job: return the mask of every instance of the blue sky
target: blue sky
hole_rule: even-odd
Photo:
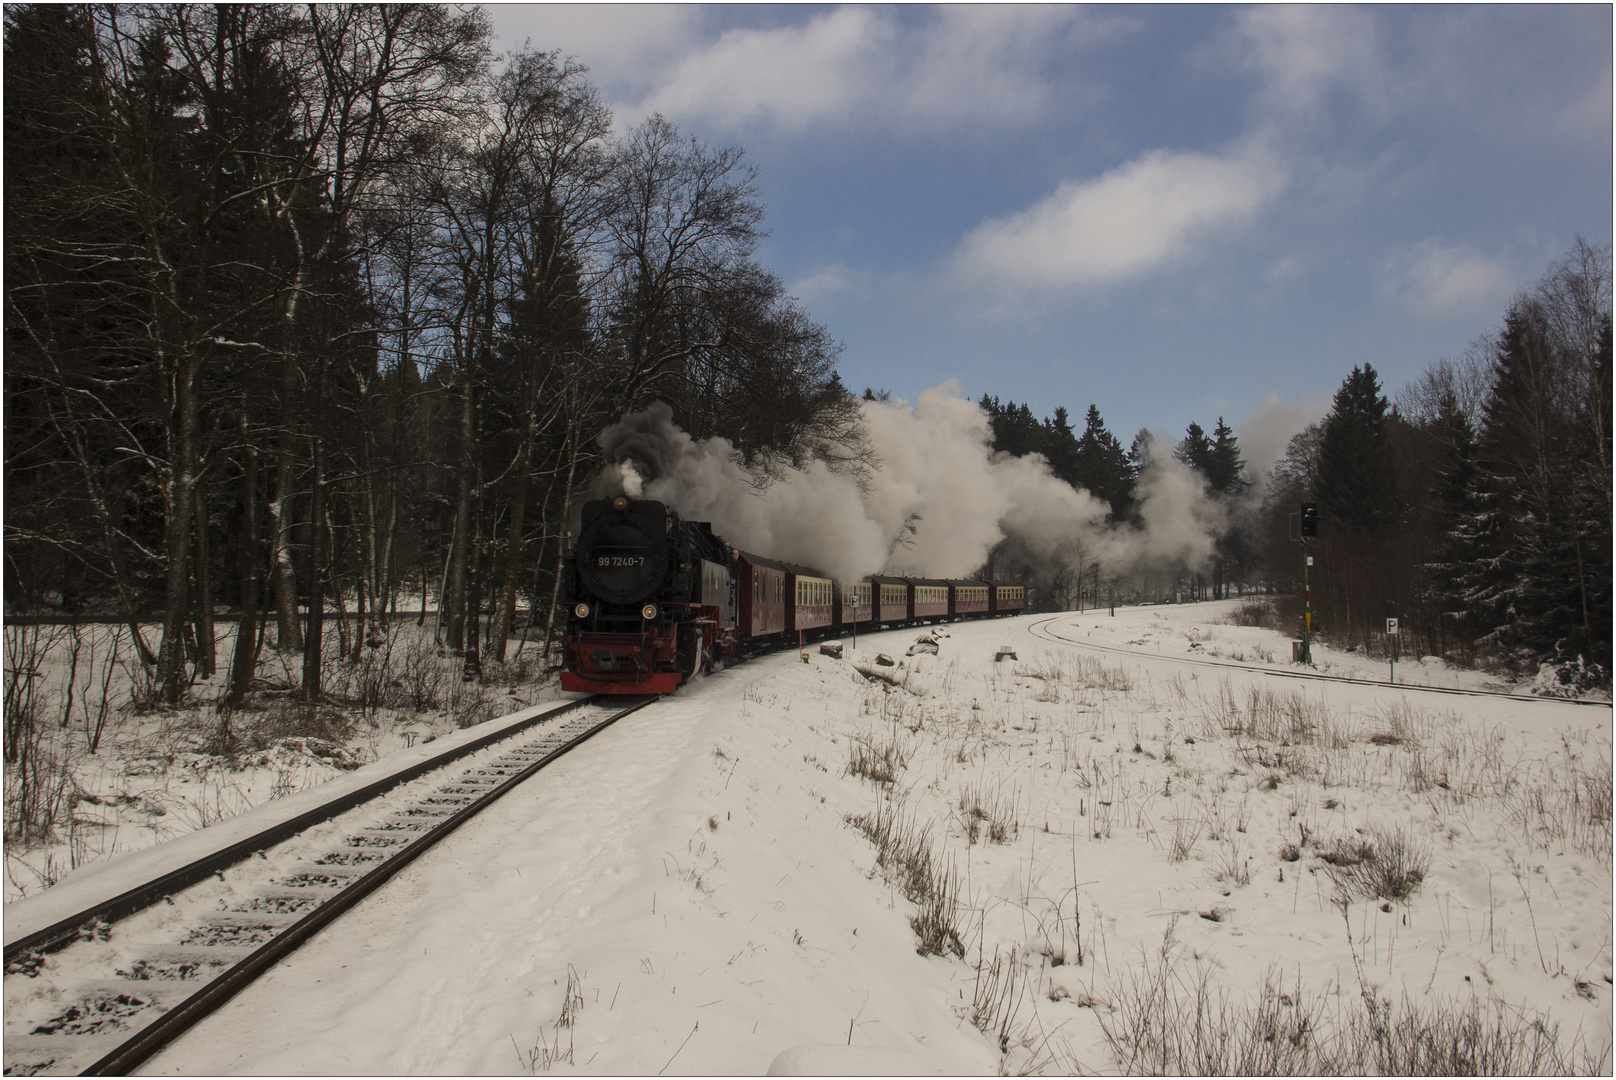
[[[949,377],[966,393],[1028,401],[1041,417],[1064,403],[1078,421],[1092,401],[1125,444],[1141,425],[1178,435],[1192,418],[1209,428],[1221,414],[1238,427],[1253,460],[1275,453],[1292,430],[1321,414],[1351,366],[1374,363],[1390,392],[1497,326],[1513,293],[1532,284],[1580,236],[1609,245],[1612,232],[1611,6],[1178,7],[502,5],[490,8],[501,45],[559,49],[582,60],[626,127],[659,110],[683,130],[711,143],[742,146],[758,169],[771,235],[758,254],[846,348],[840,367],[850,387],[882,386],[907,399]]]

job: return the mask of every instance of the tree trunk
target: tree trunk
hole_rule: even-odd
[[[321,671],[324,591],[327,555],[326,551],[324,521],[326,510],[326,495],[323,471],[324,463],[322,438],[317,434],[312,437],[312,455],[310,552],[308,582],[308,612],[303,645],[302,698],[311,703],[319,699],[321,692]]]
[[[469,682],[480,679],[482,674],[480,662],[482,630],[481,620],[483,575],[481,571],[481,538],[477,537],[472,543],[468,578],[465,617],[465,638],[463,680]]]
[[[274,538],[273,561],[271,573],[277,616],[277,648],[283,652],[301,650],[303,642],[297,619],[298,598],[297,577],[292,551],[294,470],[296,454],[296,438],[294,429],[299,372],[294,359],[289,356],[282,361],[280,377],[281,422],[278,434],[274,500],[270,504],[270,515]],[[286,321],[292,322],[295,317],[289,314]]]
[[[530,440],[525,438],[513,504],[503,585],[491,635],[491,646],[495,660],[503,663],[513,618],[522,559],[524,518],[530,469]]]
[[[199,481],[192,490],[195,508],[196,554],[193,574],[195,585],[195,635],[198,651],[198,661],[202,677],[211,679],[216,672],[217,651],[213,611],[213,597],[210,578],[209,527],[206,485]]]
[[[397,592],[394,579],[394,539],[396,527],[398,499],[396,489],[388,492],[388,520],[383,534],[380,561],[381,574],[373,600],[374,617],[379,620],[383,615],[396,614]],[[423,593],[422,602],[424,607],[425,597]]]
[[[443,605],[447,618],[448,648],[458,651],[466,647],[467,600],[475,523],[473,519],[476,421],[475,387],[471,378],[463,372],[461,378],[461,448],[457,482],[455,523],[448,564]]]
[[[564,495],[560,521],[561,540],[558,544],[555,574],[552,584],[550,600],[546,613],[546,625],[541,664],[548,665],[550,661],[550,652],[553,641],[556,609],[559,601],[559,591],[565,570],[565,562],[568,551],[567,534],[570,523],[570,510],[578,455],[575,432],[569,428],[569,440],[571,447],[568,470],[564,486]]]
[[[230,708],[239,708],[244,702],[252,680],[258,644],[257,633],[260,606],[258,573],[260,556],[258,514],[258,461],[255,449],[248,443],[245,447],[245,473],[243,483],[244,531],[241,582],[241,614],[233,653],[231,680],[226,702]],[[246,423],[244,415],[242,425],[245,430]]]
[[[350,636],[350,621],[345,599],[345,589],[342,582],[334,580],[330,591],[337,610],[338,653],[339,661],[348,659],[352,650],[353,637]],[[335,549],[334,538],[327,537],[328,548],[334,555]]]
[[[198,435],[198,406],[195,393],[196,366],[191,357],[180,358],[172,368],[173,399],[170,404],[168,437],[169,473],[166,489],[165,549],[168,559],[165,589],[164,626],[158,661],[158,680],[164,702],[177,706],[181,695],[181,679],[185,652],[184,641],[189,603],[191,534],[195,511],[193,493],[197,483],[193,459]]]

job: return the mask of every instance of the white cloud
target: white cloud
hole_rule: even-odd
[[[1364,9],[1330,5],[1285,6],[1273,5],[1243,9],[1236,15],[1236,31],[1247,48],[1247,63],[1264,76],[1265,83],[1259,99],[1270,114],[1311,119],[1332,89],[1345,86],[1373,105],[1386,79],[1372,13]]]
[[[967,121],[1029,123],[1057,103],[1066,110],[1081,106],[1082,92],[1068,86],[1058,93],[1056,84],[1039,73],[1044,62],[1085,40],[1091,43],[1123,31],[1118,24],[1101,24],[1070,8],[1042,5],[1028,7],[962,4],[937,7],[937,18],[914,34],[919,59],[894,73],[893,85],[886,90],[897,93],[902,115],[915,123],[954,124]]]
[[[1592,87],[1566,109],[1559,126],[1568,138],[1592,140],[1598,139],[1609,140],[1612,126],[1612,67],[1608,62],[1596,77]]]
[[[725,32],[714,44],[695,50],[674,66],[635,111],[641,114],[660,112],[682,120],[698,117],[735,126],[766,117],[789,125],[817,119],[848,120],[853,102],[868,97],[881,61],[895,52],[891,22],[866,9],[841,8],[810,20],[806,25],[761,30],[744,28]]]
[[[1053,60],[1066,58],[1071,46],[1122,33],[1123,23],[1053,6],[961,5],[930,9],[838,8],[789,26],[731,29],[705,44],[685,35],[683,52],[643,74],[639,100],[622,108],[635,118],[660,111],[681,124],[700,121],[733,127],[762,126],[791,130],[822,123],[845,126],[896,125],[927,128],[988,123],[1027,125],[1057,103],[1068,109],[1083,96],[1045,75]]]
[[[644,93],[653,85],[649,74],[661,72],[678,57],[697,45],[704,9],[689,5],[657,4],[562,4],[495,4],[485,7],[498,37],[498,49],[515,51],[527,41],[536,49],[544,51],[558,49],[589,66],[596,80],[603,77],[621,87],[636,88],[635,92]]]
[[[1153,150],[1091,181],[1063,181],[1052,195],[1026,210],[981,225],[967,235],[952,258],[956,276],[968,282],[993,282],[1012,292],[1024,289],[1068,289],[1130,279],[1191,255],[1195,243],[1219,228],[1246,220],[1286,185],[1284,168],[1266,149],[1250,142],[1226,155]]]
[[[865,280],[865,275],[840,263],[821,267],[807,277],[791,283],[788,287],[789,294],[811,306],[818,302],[858,287]]]
[[[1486,257],[1468,247],[1447,247],[1428,239],[1410,247],[1394,249],[1381,268],[1380,296],[1418,314],[1441,316],[1499,308],[1514,289],[1514,278],[1500,262]]]

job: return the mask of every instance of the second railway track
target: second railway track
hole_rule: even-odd
[[[6,947],[5,1071],[6,1075],[126,1074],[218,1007],[465,822],[564,753],[655,699],[593,699],[552,709],[515,728],[474,742],[375,784],[10,944]],[[334,822],[333,842],[317,843],[300,835],[326,821]]]
[[[1482,698],[1509,699],[1527,702],[1560,704],[1611,709],[1611,702],[1567,698],[1528,696],[1487,690],[1441,687],[1412,683],[1391,683],[1365,678],[1324,674],[1316,671],[1288,670],[1194,656],[1178,656],[1101,644],[1057,633],[1053,625],[1070,618],[1070,612],[1031,623],[1028,628],[1033,635],[1045,640],[1135,659],[1158,660],[1187,665],[1228,669],[1280,678],[1396,689],[1402,691]]]

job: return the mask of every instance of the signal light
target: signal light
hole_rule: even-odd
[[[1300,534],[1304,537],[1318,537],[1318,504],[1314,502],[1301,502]]]

